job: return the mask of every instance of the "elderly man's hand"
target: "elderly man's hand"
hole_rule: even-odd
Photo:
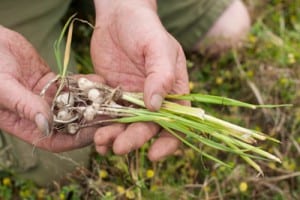
[[[96,73],[103,76],[107,84],[114,87],[121,86],[124,90],[144,92],[144,100],[147,108],[154,111],[160,108],[164,96],[168,93],[188,93],[188,77],[187,73],[184,53],[180,45],[165,29],[161,23],[156,11],[156,0],[129,0],[125,1],[119,0],[95,0],[96,12],[96,24],[91,43],[91,53]],[[95,138],[96,148],[99,153],[104,154],[107,150],[107,145],[113,144],[113,149],[116,154],[124,154],[143,145],[147,141],[160,131],[158,126],[151,123],[136,123],[128,126],[117,124],[117,125],[100,128],[96,133]],[[180,143],[176,138],[163,131],[149,151],[149,158],[152,160],[158,160],[174,152]]]
[[[46,137],[40,140],[45,134],[49,134],[52,117],[49,104],[39,94],[42,89],[49,81],[55,77],[55,74],[51,72],[48,66],[46,65],[26,39],[17,33],[0,26],[0,78],[1,82],[0,87],[0,128],[5,131],[10,133],[29,143],[35,143],[36,146],[55,152],[64,151],[84,146],[93,141],[93,132],[91,129],[88,133],[80,134],[78,138],[72,136],[54,133],[52,137]]]

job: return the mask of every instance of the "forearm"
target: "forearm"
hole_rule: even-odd
[[[0,26],[0,44],[7,40],[8,35],[7,32],[8,29],[1,25]]]
[[[115,1],[109,0],[94,0],[95,9],[96,15],[96,17],[99,16],[105,15],[109,9],[107,9],[113,5],[120,4],[126,5],[124,4],[142,4],[149,7],[151,9],[156,11],[157,9],[157,0],[125,0],[127,1],[121,0],[113,0]]]

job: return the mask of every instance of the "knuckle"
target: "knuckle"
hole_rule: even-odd
[[[30,106],[28,106],[26,102],[28,102],[33,101],[29,99],[29,101],[26,100],[26,94],[25,96],[19,97],[17,97],[14,103],[14,112],[18,114],[20,118],[27,118],[31,120],[34,118],[35,114],[35,110],[30,108]]]
[[[94,143],[95,141],[96,145],[104,145],[108,142],[109,138],[105,133],[104,135],[102,131],[103,130],[99,131],[95,134],[94,139]]]
[[[174,74],[170,72],[166,72],[163,77],[163,88],[167,91],[171,90],[175,82],[175,78]]]
[[[18,98],[18,100],[17,98],[14,104],[14,112],[18,114],[20,117],[24,117],[25,111],[26,108],[24,107],[26,107],[22,100]]]
[[[174,74],[170,72],[166,72],[164,75],[164,81],[168,83],[174,83],[175,79]]]

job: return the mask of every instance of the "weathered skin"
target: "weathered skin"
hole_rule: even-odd
[[[19,34],[0,26],[0,78],[1,82],[0,87],[0,128],[5,131],[10,133],[29,143],[35,144],[36,146],[50,151],[57,152],[65,151],[85,146],[92,143],[95,129],[91,129],[84,134],[80,134],[78,138],[72,136],[61,134],[54,134],[50,137],[44,137],[41,141],[40,139],[47,134],[49,134],[52,117],[49,105],[45,99],[39,96],[41,90],[55,75],[37,53],[28,41]],[[52,87],[52,92],[48,90],[48,94],[54,93]]]
[[[164,97],[168,93],[188,93],[188,78],[184,54],[180,45],[165,29],[161,23],[156,12],[156,1],[145,0],[115,1],[102,0],[95,1],[96,9],[96,26],[91,43],[91,54],[96,72],[104,78],[107,84],[113,87],[120,85],[124,90],[144,92],[144,100],[148,109],[153,110],[158,110]],[[100,129],[96,132],[95,141],[98,152],[104,154],[107,150],[107,146],[112,144],[114,152],[118,154],[125,154],[140,147],[161,130],[152,123],[136,123],[128,126],[118,124]],[[174,137],[163,131],[161,135],[152,146],[149,151],[149,158],[152,160],[158,160],[174,152],[180,143]]]

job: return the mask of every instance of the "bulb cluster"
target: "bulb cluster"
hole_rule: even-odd
[[[121,105],[115,103],[118,101],[122,94],[121,90],[117,88],[113,89],[101,84],[93,82],[85,78],[80,78],[76,81],[69,81],[65,91],[60,92],[55,99],[53,107],[54,121],[54,129],[72,134],[76,134],[80,128],[85,126],[85,124],[91,122],[96,119],[97,116],[102,115],[110,115],[114,116],[114,113],[107,111],[109,106],[117,107]]]

